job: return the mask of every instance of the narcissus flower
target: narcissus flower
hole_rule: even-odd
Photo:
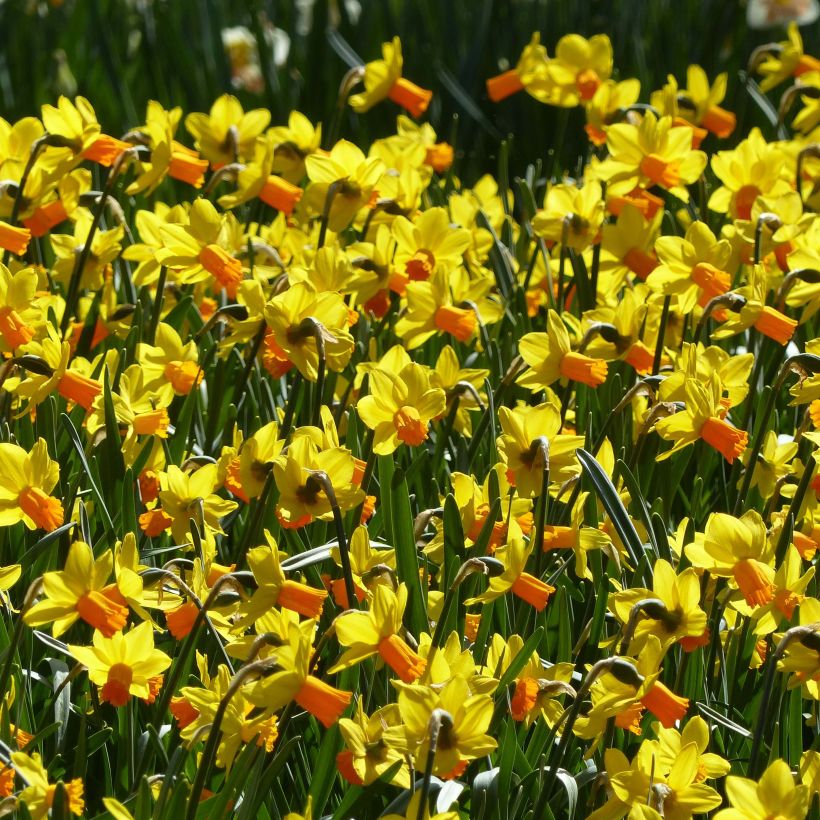
[[[782,820],[804,820],[809,809],[811,793],[806,785],[796,785],[788,763],[777,758],[765,771],[758,782],[751,779],[731,775],[726,778],[725,789],[731,808],[724,809],[714,814],[715,820],[757,820],[761,818],[776,817]]]
[[[134,696],[145,699],[152,698],[152,680],[157,678],[171,664],[171,659],[164,653],[154,647],[153,628],[149,622],[144,622],[125,633],[117,633],[107,638],[100,631],[95,631],[92,647],[69,645],[69,652],[89,670],[89,679],[100,688],[100,699],[118,707],[123,706]]]
[[[551,186],[547,191],[543,209],[537,212],[532,220],[532,228],[539,236],[557,243],[566,242],[566,247],[581,251],[600,241],[600,231],[604,217],[604,205],[601,186],[597,180],[588,181],[580,188],[573,185],[563,184]]]
[[[676,641],[683,643],[688,639],[702,637],[707,625],[707,616],[700,606],[700,580],[695,570],[691,567],[676,575],[672,565],[663,558],[655,562],[653,573],[653,590],[634,587],[610,595],[608,601],[620,623],[625,624],[629,621],[633,607],[642,602],[646,602],[636,626],[630,644],[630,655],[639,653],[650,633],[659,638],[664,649]]]
[[[346,749],[337,755],[337,767],[344,778],[349,782],[356,785],[368,785],[377,779],[399,761],[404,762],[401,753],[387,745],[383,738],[384,732],[388,727],[401,725],[401,718],[398,704],[390,704],[376,711],[369,717],[365,714],[361,698],[352,717],[339,720],[339,729],[345,742]],[[393,776],[390,782],[401,788],[408,788],[410,784],[409,769],[405,762]]]
[[[105,637],[111,637],[125,625],[129,613],[125,597],[116,583],[108,583],[114,566],[113,554],[110,549],[95,559],[90,546],[83,542],[75,542],[71,547],[63,570],[44,573],[43,590],[46,596],[25,613],[24,621],[32,627],[52,622],[52,632],[55,637],[63,633],[80,618]]]
[[[646,188],[656,186],[663,188],[685,202],[690,198],[686,186],[695,182],[707,164],[707,156],[703,152],[691,150],[692,134],[688,128],[673,128],[672,117],[657,118],[651,113],[646,113],[639,127],[625,122],[611,125],[607,132],[607,145],[611,155],[598,166],[596,173],[601,180],[607,182],[608,195],[626,194],[636,187]]]
[[[309,435],[295,435],[291,444],[274,462],[273,470],[274,480],[279,491],[277,514],[280,523],[288,529],[298,529],[308,524],[315,518],[330,520],[333,515],[332,505],[323,485],[312,473],[318,471],[326,474],[332,486],[336,501],[341,511],[345,512],[352,509],[364,500],[364,493],[353,481],[355,466],[354,459],[347,449],[340,447],[320,449]]]
[[[548,58],[546,49],[540,42],[540,32],[534,32],[530,42],[523,50],[515,67],[487,80],[486,85],[488,95],[493,102],[499,102],[509,96],[523,90],[542,102],[548,102],[552,85],[547,74]]]
[[[793,21],[788,25],[787,40],[780,43],[765,54],[764,59],[756,65],[756,72],[764,76],[759,87],[765,92],[791,77],[797,77],[807,72],[820,70],[820,60],[804,52],[803,43],[797,22]]]
[[[63,523],[64,511],[60,501],[50,495],[59,480],[59,464],[49,457],[46,441],[40,437],[30,452],[15,444],[0,442],[0,526],[8,526],[22,520],[28,529],[43,529],[50,533]]]
[[[560,315],[549,309],[547,319],[547,333],[535,332],[523,335],[519,343],[519,352],[522,358],[530,367],[518,378],[518,383],[534,392],[542,390],[560,379],[580,382],[594,388],[605,382],[607,374],[607,363],[600,359],[595,359],[571,350],[571,346],[569,334]]]
[[[265,307],[265,319],[272,332],[275,345],[281,358],[292,362],[309,382],[318,379],[319,349],[316,337],[321,334],[326,366],[329,370],[340,371],[345,367],[353,351],[353,339],[347,329],[348,309],[339,293],[329,291],[318,293],[308,282],[298,282],[281,294],[273,297]]]
[[[477,603],[484,603],[494,600],[510,591],[515,595],[528,603],[538,611],[542,611],[546,606],[555,588],[524,570],[533,548],[532,542],[525,544],[521,531],[516,523],[511,521],[509,531],[507,544],[495,551],[494,556],[505,566],[502,573],[489,579],[487,589],[479,595],[465,600],[465,605],[470,606]]]
[[[676,452],[700,439],[704,441],[723,455],[729,463],[742,454],[748,442],[748,434],[723,419],[725,409],[721,404],[721,387],[717,374],[713,373],[706,386],[694,379],[687,379],[684,385],[686,400],[685,409],[672,415],[655,422],[655,429],[661,438],[674,442],[673,447],[658,456],[658,460],[666,459]]]
[[[247,554],[247,561],[257,583],[257,588],[248,601],[242,603],[237,611],[236,630],[245,629],[269,609],[274,606],[284,607],[297,612],[309,618],[317,619],[320,615],[327,592],[286,578],[281,568],[278,546],[267,530],[265,534],[266,544],[249,550]]]
[[[562,107],[573,107],[592,100],[601,83],[609,79],[613,66],[613,55],[611,42],[607,35],[595,35],[588,40],[577,34],[570,34],[562,37],[556,44],[556,57],[548,61],[546,70],[551,86],[548,103]]]
[[[708,570],[711,574],[730,578],[740,590],[749,606],[761,606],[772,600],[774,596],[774,571],[771,566],[773,552],[764,522],[757,511],[749,510],[740,518],[721,513],[713,513],[708,519],[703,540],[697,540],[685,548],[686,555],[695,567]]]
[[[415,681],[425,670],[427,662],[416,653],[400,635],[404,631],[402,620],[407,601],[408,592],[405,584],[400,584],[395,592],[387,586],[379,585],[374,588],[369,612],[344,612],[335,622],[336,634],[340,644],[348,648],[330,670],[330,674],[350,667],[376,654],[405,682]]]
[[[430,720],[434,710],[440,709],[440,727],[433,765],[433,774],[444,779],[450,779],[461,775],[470,760],[491,753],[498,743],[487,734],[493,713],[492,698],[487,694],[472,694],[464,678],[456,674],[443,686],[435,690],[430,687],[418,685],[404,685],[399,689],[398,704],[404,725],[385,729],[384,736],[386,742],[399,751],[413,756],[416,769],[426,764],[431,744],[430,731]]]
[[[240,103],[233,95],[223,94],[212,105],[209,114],[199,113],[189,113],[185,120],[185,128],[195,137],[195,146],[215,168],[232,162],[245,160],[252,155],[255,143],[270,122],[270,112],[265,109],[260,109],[244,112]]]
[[[401,43],[399,37],[394,37],[392,41],[382,44],[383,59],[370,62],[365,66],[364,75],[365,92],[349,96],[349,103],[354,110],[362,114],[378,103],[387,98],[404,108],[416,118],[420,117],[426,110],[432,97],[432,92],[419,87],[402,76],[403,60]]]
[[[551,481],[560,483],[570,478],[580,470],[575,454],[576,450],[583,445],[583,437],[559,433],[562,427],[559,409],[549,401],[533,407],[521,405],[513,409],[501,406],[498,411],[502,434],[496,441],[501,461],[506,465],[507,477],[521,498],[530,498],[541,493],[542,476],[545,465],[549,468]],[[544,465],[544,458],[548,459],[548,464]]]
[[[20,792],[19,799],[25,806],[33,820],[42,820],[50,815],[50,810],[54,801],[56,785],[49,783],[48,774],[39,754],[35,752],[30,755],[23,752],[16,752],[11,755],[11,764],[28,785]],[[73,815],[82,816],[85,806],[83,797],[84,786],[81,778],[75,778],[63,785],[67,807]]]
[[[403,443],[413,447],[420,446],[427,438],[430,421],[444,413],[446,402],[444,390],[431,385],[429,371],[422,365],[412,362],[396,374],[380,369],[373,370],[370,374],[370,395],[361,398],[357,405],[357,411],[363,422],[375,432],[373,447],[375,454],[384,455],[392,453]]]
[[[384,171],[384,163],[378,158],[367,159],[359,147],[347,141],[340,139],[327,155],[321,156],[315,153],[305,159],[306,169],[311,182],[304,198],[309,207],[317,213],[323,213],[328,196],[332,195],[329,211],[328,226],[331,231],[338,232],[346,228],[353,220],[359,209],[368,204],[375,192],[375,186]]]

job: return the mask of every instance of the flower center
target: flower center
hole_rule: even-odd
[[[130,688],[133,678],[133,671],[131,667],[124,663],[115,663],[109,668],[107,680],[103,686],[101,692],[101,700],[109,702],[114,706],[119,707],[125,705],[130,698]]]
[[[408,405],[404,405],[395,413],[393,421],[399,440],[411,446],[418,446],[427,439],[427,424],[421,420],[419,412],[415,407]]]

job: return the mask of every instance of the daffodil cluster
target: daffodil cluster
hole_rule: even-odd
[[[148,103],[144,121],[117,138],[104,132],[88,99],[65,97],[16,123],[0,120],[0,564],[4,654],[0,656],[0,793],[35,817],[105,809],[110,815],[269,816],[267,805],[343,816],[470,817],[497,794],[515,815],[556,816],[581,793],[590,817],[804,817],[820,788],[817,729],[820,694],[820,598],[814,571],[820,536],[820,328],[820,127],[817,116],[818,65],[792,27],[787,41],[756,51],[741,89],[757,100],[786,81],[793,82],[777,133],[749,128],[728,108],[730,79],[695,66],[643,94],[638,80],[618,77],[608,36],[561,36],[551,58],[536,32],[515,66],[486,81],[494,104],[522,89],[543,105],[584,109],[589,150],[569,173],[529,172],[512,191],[504,175],[461,179],[457,153],[422,118],[433,95],[406,78],[399,38],[345,77],[332,125],[292,110],[282,122],[225,94],[205,113]],[[394,131],[363,147],[338,136],[347,104],[357,117],[388,101],[401,107]],[[111,777],[111,758],[125,761],[120,778]]]

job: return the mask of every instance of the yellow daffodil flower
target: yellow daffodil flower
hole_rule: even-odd
[[[329,670],[330,674],[350,667],[376,654],[405,682],[413,682],[424,672],[427,662],[411,648],[401,636],[403,629],[402,620],[408,596],[406,585],[400,584],[395,592],[389,587],[380,584],[374,588],[369,612],[346,612],[335,621],[336,635],[341,645],[349,648]]]
[[[33,820],[42,820],[50,816],[50,810],[54,800],[56,785],[49,783],[48,774],[40,755],[35,752],[30,755],[23,752],[16,752],[11,755],[11,764],[28,785],[20,792],[19,799],[25,806]],[[81,816],[85,808],[83,782],[81,778],[75,778],[67,783],[63,783],[67,808],[74,815]]]
[[[715,814],[715,820],[750,820],[772,816],[786,820],[803,820],[808,813],[811,794],[806,786],[797,786],[787,763],[777,758],[765,771],[758,782],[748,778],[730,775],[726,778],[725,791],[732,808],[725,808]]]
[[[154,647],[152,624],[144,622],[125,633],[119,632],[107,638],[99,631],[95,631],[92,647],[69,645],[69,652],[89,670],[89,679],[100,688],[100,700],[109,702],[116,707],[124,706],[133,695],[152,703],[161,685],[157,680],[163,671],[170,666],[171,660],[166,654]]]
[[[30,452],[15,444],[0,442],[0,526],[8,526],[22,520],[28,529],[42,529],[51,532],[63,523],[64,513],[62,503],[50,495],[59,480],[59,464],[49,457],[46,441],[40,437]]]
[[[349,101],[352,108],[359,113],[364,113],[381,101],[387,98],[404,108],[417,119],[426,111],[433,93],[419,87],[402,76],[403,60],[401,43],[399,37],[394,37],[392,41],[382,44],[383,59],[370,62],[365,66],[364,73],[365,92],[350,96]]]
[[[374,433],[373,451],[379,455],[387,455],[395,451],[402,442],[412,447],[420,446],[427,438],[430,421],[443,414],[446,406],[445,392],[439,387],[432,386],[429,370],[413,361],[395,374],[381,369],[373,370],[370,374],[370,395],[361,398],[357,405],[357,411],[362,420]]]

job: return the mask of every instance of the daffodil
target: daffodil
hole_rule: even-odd
[[[734,292],[744,298],[745,302],[737,314],[732,314],[711,334],[714,339],[723,339],[752,327],[784,347],[790,341],[797,327],[798,322],[778,310],[766,304],[767,278],[762,265],[756,265],[747,284]]]
[[[596,180],[589,180],[581,187],[565,184],[550,186],[546,194],[543,209],[537,212],[532,220],[533,230],[543,238],[558,243],[565,243],[566,247],[577,251],[581,251],[600,241],[600,231],[604,217],[604,205],[601,184]]]
[[[577,34],[569,34],[561,38],[556,45],[555,57],[548,61],[546,72],[552,86],[548,103],[562,107],[573,107],[591,100],[601,83],[609,79],[613,66],[613,55],[611,42],[607,34],[595,35],[588,40]]]
[[[586,101],[585,109],[587,122],[584,129],[591,142],[598,147],[606,144],[606,132],[617,112],[628,108],[636,103],[640,95],[640,80],[631,78],[618,82],[611,79],[600,82],[591,99]]]
[[[16,752],[11,754],[11,764],[28,785],[20,792],[19,799],[25,806],[33,820],[41,820],[50,816],[50,809],[53,804],[57,785],[49,782],[47,771],[39,754],[35,752],[30,755],[24,752]],[[83,782],[81,778],[75,778],[63,785],[65,792],[65,803],[72,814],[79,816],[83,814],[85,807]]]
[[[370,374],[370,394],[360,399],[357,405],[357,411],[363,422],[374,431],[373,451],[381,456],[392,453],[403,443],[413,447],[419,446],[427,439],[430,421],[445,412],[446,400],[444,390],[431,384],[429,370],[413,361],[394,374],[382,369],[374,369]]]
[[[334,292],[319,293],[306,282],[299,282],[271,299],[265,307],[265,320],[271,330],[281,358],[292,362],[307,380],[314,381],[318,378],[319,348],[316,338],[317,334],[321,335],[327,369],[341,371],[349,360],[353,350],[353,339],[347,329],[348,309],[340,295]]]
[[[105,637],[110,637],[122,629],[128,619],[128,609],[125,598],[116,583],[109,583],[114,564],[112,550],[107,550],[96,560],[90,546],[82,542],[75,542],[70,549],[63,570],[47,572],[43,575],[43,585],[44,599],[35,604],[25,614],[26,623],[33,626],[51,623],[54,636],[59,636],[80,618]]]
[[[793,21],[788,26],[787,35],[788,39],[778,44],[764,55],[764,59],[757,64],[756,71],[764,77],[759,86],[765,92],[791,77],[797,77],[807,72],[820,70],[820,61],[816,58],[805,53],[802,39],[797,22]]]
[[[492,716],[492,698],[486,694],[471,694],[464,678],[456,675],[438,690],[418,685],[404,685],[399,689],[398,704],[404,725],[386,729],[383,736],[388,744],[400,751],[412,756],[417,769],[423,769],[427,762],[432,741],[430,735],[430,719],[434,710],[442,710],[432,773],[444,779],[456,778],[463,772],[470,760],[492,752],[498,743],[487,734]]]
[[[96,290],[101,288],[104,280],[110,270],[109,265],[119,256],[124,232],[124,227],[120,225],[106,230],[98,230],[94,233],[89,254],[80,275],[80,287]],[[75,269],[78,257],[82,252],[90,233],[92,218],[89,213],[81,213],[74,224],[74,234],[50,234],[49,239],[56,258],[54,269],[55,278],[67,284]]]
[[[724,409],[721,404],[722,389],[717,374],[713,373],[705,386],[697,380],[687,379],[684,384],[686,403],[684,410],[655,422],[655,429],[661,438],[674,442],[673,447],[657,456],[659,460],[666,459],[676,452],[701,439],[722,454],[729,463],[742,454],[748,442],[748,434],[723,419]]]
[[[365,92],[350,96],[349,101],[352,108],[359,113],[365,112],[387,97],[404,108],[417,118],[425,112],[432,96],[432,92],[422,89],[402,76],[403,60],[400,37],[394,37],[392,41],[382,44],[382,59],[370,62],[364,67],[364,76]]]
[[[408,788],[410,784],[409,770],[400,752],[386,744],[383,738],[385,729],[400,725],[401,718],[398,705],[393,703],[379,709],[368,717],[363,708],[362,701],[359,700],[352,718],[340,718],[339,729],[345,743],[345,750],[338,754],[336,760],[337,767],[345,779],[352,784],[368,786],[399,761],[403,763],[390,781],[401,788]]]
[[[555,588],[524,570],[533,549],[533,543],[525,543],[520,529],[516,523],[511,521],[506,545],[497,549],[494,555],[504,566],[503,573],[490,577],[486,590],[480,595],[465,599],[465,605],[470,606],[477,603],[486,603],[500,597],[510,591],[515,595],[528,603],[538,611],[542,611],[546,606]]]
[[[728,213],[731,218],[750,219],[752,206],[759,195],[778,196],[790,191],[790,184],[784,176],[784,154],[779,144],[766,142],[758,128],[753,128],[746,139],[742,140],[734,149],[715,153],[710,160],[711,168],[722,184],[712,192],[708,202],[708,209],[720,213]]]
[[[287,126],[275,126],[268,131],[274,146],[274,160],[272,170],[292,184],[297,184],[304,178],[306,168],[305,159],[319,150],[322,132],[321,125],[314,127],[305,115],[298,111],[294,110],[289,113]]]
[[[765,525],[759,513],[750,509],[740,518],[721,513],[713,513],[708,519],[704,537],[685,547],[685,554],[695,567],[708,570],[713,575],[730,578],[739,589],[750,606],[762,606],[774,598],[774,571],[771,567],[772,551]]]
[[[164,653],[154,647],[152,625],[146,621],[125,633],[119,632],[108,638],[95,630],[92,647],[69,645],[69,652],[88,669],[90,680],[100,688],[100,699],[117,707],[124,706],[132,696],[153,701],[157,690],[156,680],[171,663],[171,659]]]
[[[331,231],[338,232],[349,226],[359,209],[368,204],[375,191],[375,185],[383,171],[383,163],[377,158],[366,159],[359,147],[341,139],[325,157],[314,153],[305,159],[307,173],[311,183],[303,200],[314,213],[322,213],[328,198],[332,196],[328,212],[328,226]]]
[[[697,715],[690,718],[679,732],[676,728],[665,728],[659,724],[653,725],[658,739],[657,759],[659,762],[661,775],[666,776],[671,770],[685,747],[690,744],[694,744],[698,752],[696,782],[700,782],[704,780],[721,778],[729,772],[731,768],[729,761],[717,754],[707,751],[710,738],[710,727],[702,717]]]
[[[42,529],[51,532],[63,523],[64,512],[61,501],[50,495],[59,481],[59,464],[50,458],[45,439],[39,438],[29,453],[17,444],[0,443],[0,525],[8,526],[22,520],[28,529]]]
[[[158,390],[166,385],[170,387],[174,395],[186,395],[202,381],[203,375],[198,362],[198,352],[196,342],[192,340],[184,344],[176,330],[166,323],[160,322],[157,326],[154,344],[140,343],[138,347],[138,356],[144,375],[145,388],[151,390]]]
[[[364,601],[375,586],[381,584],[392,584],[391,570],[395,570],[396,562],[395,550],[387,548],[383,549],[374,549],[365,526],[359,526],[354,531],[350,539],[349,550],[349,559],[355,595],[358,601]],[[329,586],[337,603],[344,609],[350,608],[350,603],[347,598],[344,579],[338,578],[331,581]],[[334,545],[331,549],[331,556],[338,567],[342,566],[339,547]]]
[[[690,130],[685,128],[672,128],[672,117],[657,118],[651,113],[646,113],[639,126],[626,123],[618,123],[610,126],[607,132],[607,145],[611,156],[599,165],[595,173],[603,181],[607,182],[608,195],[626,194],[638,186],[645,188],[656,186],[663,188],[685,202],[690,198],[685,186],[695,182],[707,164],[707,155],[691,149],[692,135]]]
[[[290,623],[287,628],[287,634],[276,649],[275,658],[280,669],[245,688],[245,694],[249,701],[269,714],[277,711],[292,701],[311,713],[327,728],[335,724],[351,701],[352,693],[337,689],[309,672],[313,649],[313,636],[315,632],[315,621],[305,620],[300,624]]]
[[[535,332],[526,334],[519,340],[519,354],[529,366],[518,379],[518,383],[534,392],[542,390],[560,379],[580,382],[594,388],[606,381],[607,371],[606,362],[571,350],[570,336],[560,314],[550,309],[547,316],[547,333]]]
[[[696,571],[691,567],[678,574],[667,560],[660,559],[655,562],[653,573],[653,590],[633,586],[609,596],[608,602],[619,621],[623,624],[629,622],[634,607],[644,604],[630,641],[631,654],[639,653],[648,635],[653,634],[660,638],[663,649],[677,641],[685,645],[687,639],[701,638],[708,624],[706,614],[700,607],[700,582]]]
[[[811,794],[807,786],[797,786],[788,764],[782,760],[775,759],[756,783],[753,779],[730,775],[726,778],[725,789],[731,808],[725,808],[715,814],[715,820],[762,820],[769,817],[776,817],[785,820],[803,820],[808,813]]]
[[[413,682],[424,672],[426,661],[417,654],[401,636],[403,629],[402,620],[408,596],[406,585],[400,584],[395,592],[387,586],[379,585],[374,588],[369,612],[346,612],[335,621],[335,631],[340,644],[348,648],[330,670],[331,674],[354,665],[376,654],[405,682]]]
[[[185,128],[195,137],[195,146],[215,168],[232,162],[245,160],[252,155],[256,140],[270,123],[270,112],[264,109],[257,109],[245,112],[236,97],[224,93],[212,105],[209,114],[199,113],[189,113],[185,120]]]
[[[159,228],[164,247],[157,253],[158,260],[164,265],[173,270],[178,282],[186,284],[207,281],[214,282],[218,290],[222,288],[233,298],[244,276],[241,261],[232,255],[228,235],[227,217],[220,215],[208,200],[200,198],[192,204],[187,225],[167,224]]]
[[[397,217],[392,224],[393,235],[397,242],[395,264],[399,269],[403,269],[409,281],[428,280],[436,270],[449,268],[460,263],[463,254],[470,242],[470,233],[466,229],[453,227],[445,209],[437,207],[425,210],[413,221],[401,216]]]
[[[681,311],[690,313],[698,303],[703,307],[711,299],[728,291],[733,278],[726,269],[731,255],[731,246],[727,240],[718,240],[706,224],[695,220],[687,229],[685,237],[661,236],[656,240],[655,249],[660,264],[651,271],[647,280],[649,287],[666,295],[676,295]]]
[[[353,482],[355,465],[351,454],[346,448],[334,447],[320,450],[310,436],[300,435],[294,437],[287,449],[274,462],[273,470],[274,480],[279,491],[277,517],[282,525],[291,529],[303,527],[315,518],[330,520],[333,515],[332,504],[323,484],[311,473],[318,472],[325,473],[332,486],[336,502],[342,511],[350,510],[364,499],[364,493]]]
[[[540,32],[534,32],[529,43],[524,47],[515,67],[487,80],[486,85],[488,95],[493,102],[499,102],[509,96],[522,90],[544,103],[549,102],[552,91],[552,86],[547,70],[549,62],[546,47],[540,43]]]
[[[635,274],[641,280],[646,280],[660,264],[654,248],[660,230],[662,214],[658,212],[653,219],[647,220],[636,207],[628,204],[621,210],[615,223],[605,224],[601,230],[601,274],[600,287],[608,291],[619,289],[630,272]]]

